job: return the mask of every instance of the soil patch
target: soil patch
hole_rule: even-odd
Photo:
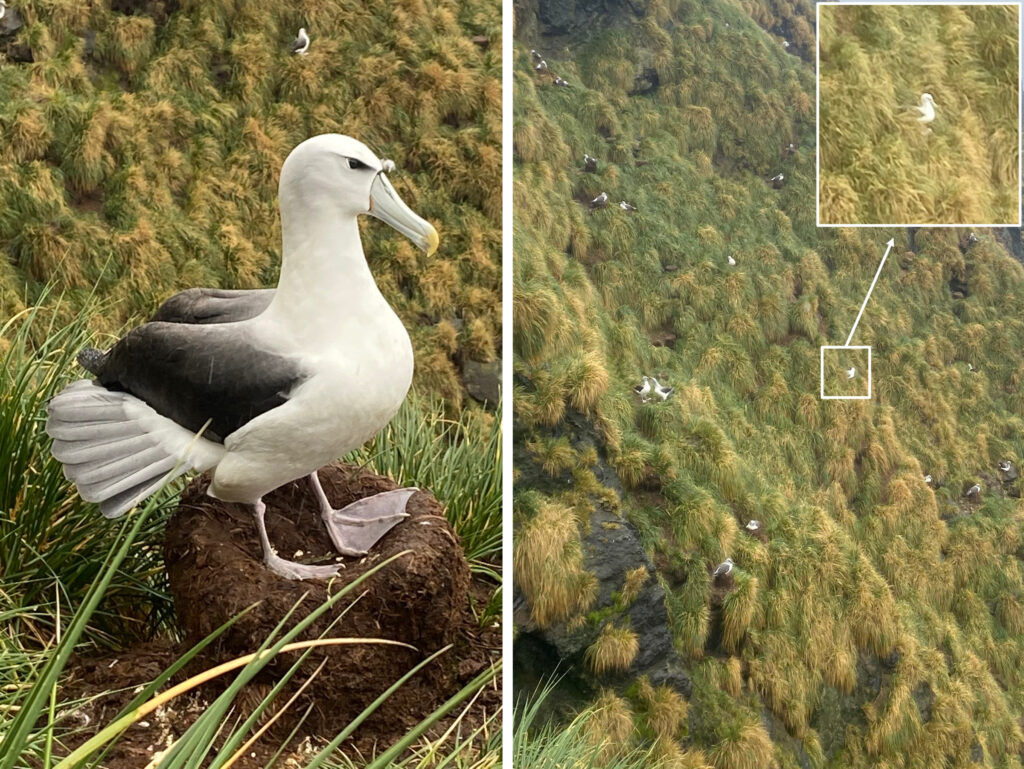
[[[238,767],[263,767],[308,708],[307,718],[277,766],[304,766],[303,755],[326,742],[415,664],[449,643],[454,647],[411,679],[356,731],[345,752],[368,756],[385,748],[501,656],[501,624],[481,629],[472,608],[484,608],[495,586],[480,579],[473,582],[458,539],[444,517],[440,503],[425,491],[413,495],[407,508],[411,517],[391,530],[365,558],[343,560],[345,567],[334,581],[281,579],[265,568],[250,508],[206,497],[206,479],[200,477],[187,488],[166,530],[165,559],[184,641],[180,644],[159,640],[104,658],[74,660],[64,696],[106,695],[69,716],[83,731],[68,743],[78,745],[115,716],[138,687],[150,681],[196,642],[247,606],[257,605],[176,678],[175,682],[224,661],[254,652],[285,614],[305,595],[289,623],[294,624],[334,593],[392,555],[411,550],[362,583],[332,611],[319,618],[301,638],[317,638],[337,619],[327,636],[388,638],[413,645],[416,650],[371,644],[315,650],[276,702],[283,704],[322,662],[325,667]],[[297,481],[265,497],[270,539],[283,556],[318,563],[337,557],[322,525],[316,501],[305,481]],[[109,769],[140,769],[171,740],[182,734],[233,677],[229,675],[169,704],[127,732],[104,762]],[[319,472],[325,490],[335,507],[396,486],[392,481],[359,468],[338,463]],[[270,663],[236,701],[236,715],[247,715],[298,657],[289,653]],[[481,694],[460,730],[465,735],[500,708],[500,684]],[[453,715],[433,728],[430,733],[438,737],[453,720]]]

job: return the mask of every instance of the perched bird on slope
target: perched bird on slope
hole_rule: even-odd
[[[791,155],[796,153],[796,148],[794,144],[790,143],[786,149],[787,154]]]
[[[747,530],[753,532],[760,530],[760,522],[755,519],[751,519],[744,528]]]
[[[981,488],[979,484],[975,483],[965,492],[965,497],[976,500],[980,498],[981,492]]]
[[[598,160],[586,153],[584,155],[584,172],[596,173],[598,169]]]
[[[535,67],[535,70],[539,72],[547,72],[549,69],[546,61],[542,59]]]
[[[1003,476],[1003,481],[1012,481],[1018,479],[1018,471],[1010,460],[1003,460],[998,463],[998,467]]]
[[[649,401],[649,395],[652,389],[649,377],[647,376],[643,376],[643,383],[634,387],[634,392],[641,396],[641,401],[645,403]]]
[[[310,39],[305,28],[300,28],[297,36],[291,46],[291,52],[300,55],[306,55],[310,44]]]
[[[851,367],[851,368],[845,371],[847,379],[852,379],[856,375],[856,371],[855,367]]]
[[[929,485],[932,483],[933,479],[931,475],[927,473],[924,477],[924,482]]]
[[[977,373],[977,369],[974,367],[972,363],[968,363],[968,371],[971,373]]]
[[[636,211],[637,209],[636,207],[623,200],[619,204],[620,209],[629,212]]]
[[[608,201],[608,196],[606,192],[602,192],[594,199],[590,202],[591,208],[602,208],[606,206]]]
[[[0,20],[2,20],[6,13],[6,4],[5,0],[0,0]]]
[[[279,190],[283,244],[280,277],[276,290],[226,292],[198,289],[171,298],[157,313],[157,319],[133,329],[106,352],[92,349],[81,352],[78,360],[96,379],[75,381],[49,402],[46,431],[53,439],[52,451],[85,500],[99,503],[103,515],[118,517],[173,479],[189,471],[211,472],[208,494],[220,500],[251,504],[268,568],[288,579],[322,578],[334,575],[339,567],[302,565],[277,556],[266,532],[264,496],[276,488],[306,475],[320,503],[322,519],[337,550],[344,555],[362,555],[407,515],[404,508],[416,489],[400,489],[359,500],[341,510],[333,509],[320,484],[316,470],[368,441],[391,420],[404,400],[413,376],[413,352],[407,331],[378,288],[363,253],[357,217],[369,213],[405,235],[430,255],[438,248],[437,230],[405,205],[383,172],[384,163],[360,141],[331,133],[303,141],[290,154],[281,168]]]
[[[554,82],[554,86],[565,87],[570,87],[569,82],[562,78],[556,75]]]
[[[712,577],[715,579],[729,575],[733,569],[734,564],[731,558],[726,558],[723,562],[719,564],[713,573]]]
[[[533,60],[538,62],[544,59],[539,52],[534,49],[531,49],[531,56]]]
[[[980,240],[972,230],[967,237],[967,243],[971,245],[976,244]]]
[[[906,109],[918,112],[917,122],[924,124],[931,123],[935,118],[935,106],[933,98],[930,93],[924,93],[921,97],[921,101],[919,105],[912,105]]]
[[[737,264],[735,258],[731,255],[730,254],[727,258],[728,265],[731,266],[736,266]]]
[[[784,180],[785,178],[783,173],[780,173],[770,178],[769,182],[770,181],[774,189],[780,189],[784,184]]]
[[[664,401],[674,392],[674,387],[665,387],[660,384],[656,378],[651,377],[651,381],[653,385],[654,392]]]

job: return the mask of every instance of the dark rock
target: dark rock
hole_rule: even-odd
[[[660,85],[660,77],[656,69],[649,67],[644,67],[641,73],[634,78],[634,84],[632,89],[629,93],[630,96],[644,95],[655,91]]]
[[[288,581],[265,568],[251,509],[246,505],[224,502],[205,496],[208,479],[204,475],[189,484],[167,526],[164,553],[170,588],[186,642],[193,645],[247,607],[253,607],[202,653],[199,665],[214,665],[254,651],[301,598],[302,602],[287,624],[294,625],[337,591],[388,558],[408,550],[314,622],[299,639],[314,639],[323,635],[396,639],[416,648],[351,644],[315,651],[283,695],[287,698],[324,658],[327,664],[284,717],[292,727],[309,705],[313,706],[304,729],[325,733],[340,730],[415,664],[467,632],[469,569],[460,544],[444,516],[442,505],[425,490],[413,495],[408,504],[409,519],[392,529],[367,557],[344,559],[345,567],[333,580]],[[320,519],[319,506],[305,478],[277,489],[265,497],[269,535],[276,548],[289,559],[299,549],[307,555],[302,560],[332,560],[336,555]],[[373,714],[363,727],[382,736],[410,728],[459,688],[459,654],[450,654],[426,667]],[[320,479],[332,503],[340,507],[365,496],[397,487],[393,481],[357,467],[338,463],[319,470]],[[277,682],[295,661],[295,656],[287,653],[269,664],[252,684],[261,691]]]
[[[653,576],[654,568],[640,544],[638,532],[633,524],[600,507],[591,515],[589,531],[582,536],[583,566],[598,579],[597,596],[588,621],[571,628],[564,622],[540,630],[530,623],[516,624],[520,631],[514,652],[517,666],[530,667],[531,649],[543,648],[551,651],[564,666],[569,665],[566,676],[578,690],[590,696],[607,685],[624,690],[639,676],[647,676],[652,684],[669,686],[689,698],[691,690],[691,681],[673,644],[668,622],[664,589]],[[637,635],[640,649],[628,670],[596,676],[585,667],[584,654],[609,620],[628,627]],[[621,591],[626,573],[642,565],[652,574],[631,605],[617,608],[614,595]],[[532,636],[526,645],[522,643],[526,636]],[[594,613],[599,613],[602,619],[594,620]]]
[[[467,358],[462,367],[462,378],[467,391],[475,400],[493,406],[498,403],[500,396],[501,374],[501,361],[497,360],[486,363]]]
[[[935,700],[935,693],[931,686],[928,682],[921,682],[913,691],[911,695],[918,707],[921,717],[921,723],[924,724],[930,721],[932,713],[932,707]]]

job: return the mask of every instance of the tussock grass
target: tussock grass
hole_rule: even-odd
[[[1005,233],[977,229],[980,242],[962,250],[967,230],[879,231],[815,228],[814,195],[813,5],[759,2],[694,4],[663,0],[650,5],[647,18],[579,39],[551,58],[575,85],[572,96],[539,82],[529,67],[529,49],[545,47],[525,25],[516,47],[514,118],[537,146],[515,156],[515,303],[525,311],[514,333],[517,441],[539,449],[566,435],[594,435],[595,458],[566,491],[550,496],[575,531],[602,502],[635,525],[662,587],[673,642],[695,680],[686,754],[719,766],[748,760],[797,766],[796,740],[816,766],[936,766],[967,761],[975,738],[986,752],[981,765],[1009,764],[1024,677],[1015,664],[1024,650],[1019,628],[1024,579],[1019,563],[1021,503],[993,489],[968,512],[960,495],[963,482],[993,476],[998,459],[1023,457],[1020,349],[1024,346],[1024,269],[1004,246]],[[819,345],[844,342],[890,235],[896,242],[852,343],[872,345],[874,398],[869,402],[822,402],[818,397]],[[861,712],[875,701],[862,692],[866,666],[895,656],[908,658],[875,706],[870,728],[852,726],[834,734],[811,727],[841,704]],[[608,383],[585,413],[568,401],[568,377],[598,359]],[[926,682],[935,695],[931,721],[913,723],[909,701],[887,699],[900,686],[919,696]],[[537,507],[524,476],[517,481],[517,559]],[[643,404],[630,391],[644,373],[677,388],[669,401]],[[732,592],[713,590],[707,570],[728,556],[738,563]],[[629,96],[635,75],[657,58],[662,85],[650,94]],[[639,208],[628,215],[613,207],[592,213],[582,203],[602,190]],[[644,704],[630,693],[638,733],[655,745]],[[789,737],[757,733],[766,708]],[[659,757],[682,761],[683,746],[657,739]],[[554,573],[575,573],[578,555],[567,547]],[[597,175],[581,171],[583,152],[600,159]],[[763,541],[741,528],[752,518],[762,522]],[[766,179],[782,170],[788,182],[775,191]],[[923,484],[926,472],[943,482],[939,489]],[[964,212],[979,201],[966,198],[955,205]]]
[[[1018,73],[1017,6],[1006,6],[852,7],[828,6],[821,8],[821,196],[821,221],[832,223],[1018,223]],[[936,119],[925,129],[905,107],[917,103],[925,91],[934,95]]]
[[[588,666],[595,674],[628,669],[634,660],[639,649],[639,640],[635,632],[628,627],[619,627],[609,622],[602,630],[592,645],[586,650],[585,659]]]

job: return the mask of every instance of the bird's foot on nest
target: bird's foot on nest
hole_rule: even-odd
[[[310,482],[320,502],[322,517],[329,536],[338,552],[346,556],[363,556],[389,531],[408,516],[406,509],[408,501],[419,489],[405,488],[379,493],[356,501],[341,509],[333,509],[324,492],[316,473],[310,475]]]
[[[292,580],[315,579],[326,579],[336,576],[341,567],[336,565],[308,565],[287,560],[279,557],[270,542],[265,523],[265,515],[266,507],[262,500],[257,500],[253,506],[258,531],[264,554],[264,563],[267,568],[283,578]]]
[[[337,565],[309,565],[287,560],[282,558],[272,551],[264,553],[264,562],[267,568],[284,578],[292,580],[319,579],[327,579],[337,575],[341,567]]]

